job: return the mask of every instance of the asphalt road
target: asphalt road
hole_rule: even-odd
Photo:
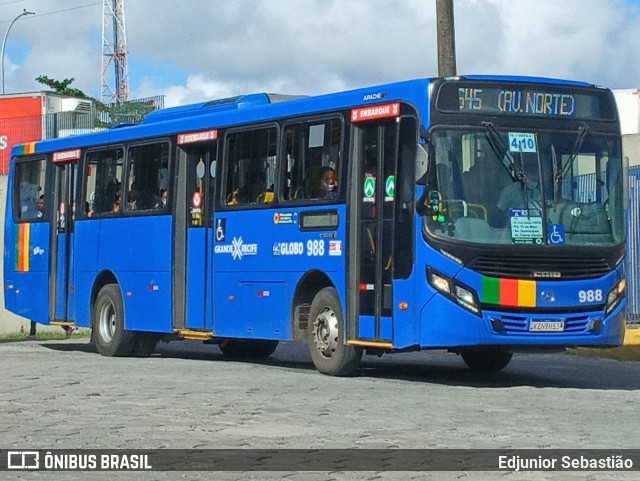
[[[96,449],[325,448],[438,449],[595,448],[612,449],[640,447],[640,362],[593,358],[564,354],[518,354],[503,372],[487,376],[470,372],[459,357],[439,351],[365,357],[356,378],[335,378],[315,372],[303,343],[282,344],[267,362],[238,362],[224,359],[218,348],[193,341],[159,345],[152,358],[105,358],[91,351],[85,339],[64,341],[25,341],[0,343],[0,449]],[[369,471],[365,472],[165,472],[135,473],[23,472],[18,479],[239,479],[431,479],[600,480],[637,479],[637,473],[605,472],[456,472],[446,473]],[[16,479],[16,473],[0,472],[0,479]]]

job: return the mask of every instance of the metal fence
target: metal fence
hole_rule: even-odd
[[[629,184],[630,204],[628,225],[626,278],[627,282],[627,323],[640,323],[640,166],[629,168]]]
[[[117,124],[133,124],[141,122],[144,115],[150,112],[164,107],[164,96],[152,97],[132,100],[122,104],[99,107],[91,103],[91,107],[84,110],[49,114],[43,117],[44,139],[75,135],[101,129],[105,129]]]

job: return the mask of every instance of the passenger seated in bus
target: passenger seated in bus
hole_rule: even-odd
[[[327,166],[320,168],[320,188],[313,192],[312,197],[320,199],[335,199],[337,196],[337,188],[335,172],[333,168]]]
[[[165,189],[161,189],[160,192],[160,204],[159,208],[163,208],[166,207],[167,201],[167,190]]]
[[[130,187],[129,190],[127,197],[127,205],[129,209],[133,210],[137,209],[136,204],[140,196],[140,192],[138,189],[136,182],[133,182]]]
[[[44,195],[40,195],[38,199],[37,206],[37,218],[39,218],[43,217],[44,207],[45,206]]]

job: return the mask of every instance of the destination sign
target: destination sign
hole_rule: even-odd
[[[443,85],[437,97],[437,108],[442,111],[452,111],[468,113],[484,113],[514,115],[531,115],[564,118],[591,118],[611,120],[615,118],[615,112],[608,96],[603,92],[597,91],[587,92],[583,89],[574,89],[567,87],[554,87],[547,85],[533,86],[514,83],[506,84],[458,82]]]

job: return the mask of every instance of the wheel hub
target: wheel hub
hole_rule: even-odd
[[[99,321],[99,332],[102,339],[107,343],[111,342],[113,338],[115,332],[116,326],[116,321],[115,310],[113,306],[109,303],[101,307]]]
[[[338,321],[334,311],[329,308],[325,308],[317,316],[313,323],[313,337],[316,347],[324,357],[331,357],[335,351],[338,344],[338,336],[339,332],[338,327]]]

